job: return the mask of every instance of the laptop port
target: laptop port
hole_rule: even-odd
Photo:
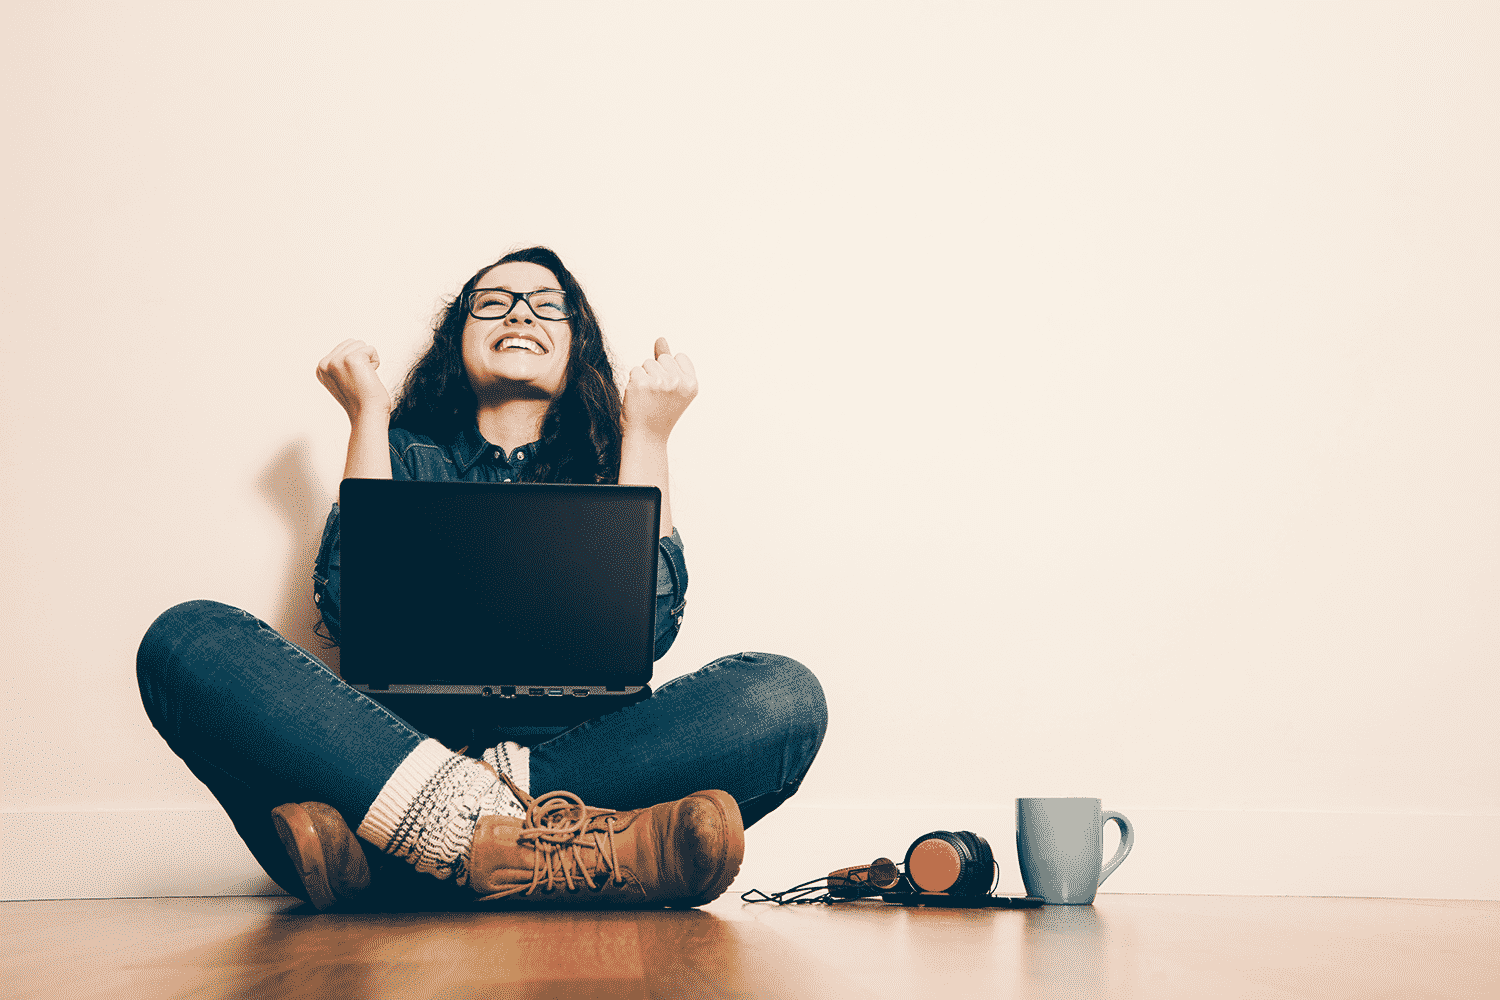
[[[534,696],[542,696],[545,692],[543,688],[533,687],[528,690],[529,695]]]
[[[550,697],[562,697],[565,691],[561,688],[552,688],[547,690],[547,695]]]
[[[587,697],[590,691],[586,688],[575,688],[572,692],[575,697]]]
[[[513,698],[516,694],[516,688],[513,686],[501,686],[500,691],[500,696],[503,698]]]

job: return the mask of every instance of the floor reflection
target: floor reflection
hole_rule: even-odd
[[[1072,906],[1056,905],[1024,911],[1023,972],[1028,995],[1040,998],[1097,997],[1110,995],[1115,978],[1111,975],[1108,921],[1093,905]]]
[[[312,914],[304,907],[265,917],[261,925],[223,940],[135,966],[141,972],[173,970],[171,995],[232,997],[419,998],[490,996],[611,998],[815,995],[829,987],[817,965],[791,955],[777,936],[754,924],[728,921],[698,910],[625,912],[509,911],[390,914]],[[738,984],[726,995],[723,984]]]
[[[1500,929],[1500,902],[1121,895],[1084,907],[1048,907],[1038,911],[913,909],[876,903],[778,907],[721,899],[703,911],[624,913],[431,913],[318,915],[282,898],[36,901],[0,907],[0,980],[17,1000],[67,995],[82,1000],[138,1000],[178,997],[769,997],[1120,998],[1304,996],[1343,1000],[1388,996],[1500,997],[1493,944]]]

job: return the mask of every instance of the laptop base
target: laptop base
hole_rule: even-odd
[[[613,687],[603,686],[570,686],[513,684],[499,685],[445,684],[400,684],[378,685],[355,683],[351,687],[363,693],[383,695],[396,694],[429,694],[462,695],[504,699],[525,698],[550,698],[602,696],[617,698],[633,695],[646,689],[642,686]]]

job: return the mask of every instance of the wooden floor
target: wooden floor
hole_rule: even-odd
[[[869,902],[780,908],[725,898],[700,911],[680,912],[319,915],[283,896],[0,902],[0,995],[7,997],[90,997],[529,998],[897,997],[1262,998],[1500,998],[1500,902],[1101,894],[1093,906],[1016,911],[911,909]]]

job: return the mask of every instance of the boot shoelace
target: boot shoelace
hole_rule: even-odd
[[[579,881],[596,891],[604,887],[605,881],[596,882],[594,877],[611,878],[616,886],[627,884],[620,872],[615,850],[614,810],[594,810],[594,817],[578,795],[567,791],[550,792],[534,798],[522,790],[503,771],[498,774],[528,811],[517,841],[532,841],[534,846],[534,869],[531,884],[524,886],[518,885],[503,891],[502,896],[522,892],[529,895],[540,888],[549,893],[559,884],[566,884],[569,891],[577,891]],[[583,848],[592,846],[596,858],[591,871],[583,856]],[[585,837],[592,834],[592,845]],[[602,820],[603,830],[597,825]]]

